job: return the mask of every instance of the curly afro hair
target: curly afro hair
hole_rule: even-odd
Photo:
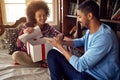
[[[43,9],[48,17],[49,15],[49,8],[46,2],[42,1],[31,1],[27,6],[26,10],[26,14],[28,21],[33,23],[34,25],[36,22],[35,18],[35,14],[39,9]]]

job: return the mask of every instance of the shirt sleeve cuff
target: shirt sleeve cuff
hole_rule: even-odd
[[[73,65],[74,65],[75,61],[79,58],[74,55],[72,55],[69,61],[70,64]]]

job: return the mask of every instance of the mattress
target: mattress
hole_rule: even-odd
[[[0,48],[0,80],[50,80],[49,68],[48,70],[48,68],[34,67],[27,67],[19,65],[14,65],[14,61],[12,60],[11,55],[7,54],[7,49],[1,50]]]

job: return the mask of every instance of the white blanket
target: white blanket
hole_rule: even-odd
[[[0,50],[0,80],[50,80],[50,77],[48,68],[33,67],[27,67],[19,65],[14,65],[14,61],[12,60],[11,55],[7,54],[7,50]]]

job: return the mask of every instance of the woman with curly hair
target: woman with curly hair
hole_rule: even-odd
[[[47,23],[46,22],[47,18],[49,15],[49,8],[47,4],[43,1],[33,1],[28,4],[26,9],[27,21],[23,26],[21,29],[20,33],[18,34],[21,35],[25,33],[28,33],[29,34],[33,32],[34,31],[34,27],[37,25],[39,26],[42,32],[43,36],[60,36],[58,37],[62,39],[63,38],[63,34],[62,36],[61,33],[54,28],[52,27]],[[26,46],[24,43],[19,40],[19,37],[16,42],[17,44],[17,46],[19,50],[14,52],[12,55],[13,60],[17,63],[21,65],[28,66],[36,66],[47,67],[47,63],[45,61],[33,62],[30,56],[27,55],[27,51]]]

